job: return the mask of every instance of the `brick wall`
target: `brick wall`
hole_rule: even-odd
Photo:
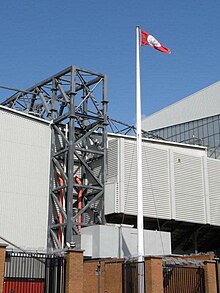
[[[0,244],[0,293],[4,292],[3,291],[4,279],[4,270],[5,258],[6,246],[8,246],[4,244]]]
[[[85,262],[84,265],[84,281],[83,292],[96,292],[104,292],[105,271],[105,263],[101,261],[92,261],[88,262]]]
[[[122,291],[122,262],[106,262],[105,265],[105,290],[110,293],[121,293]]]
[[[148,257],[146,258],[145,259],[145,280],[146,292],[157,293],[163,293],[163,277],[162,258],[160,257]]]
[[[89,292],[94,293],[100,292],[117,293],[121,293],[122,291],[122,263],[117,261],[113,262],[109,261],[95,261],[91,260],[89,261],[85,261],[84,264],[84,283],[83,292],[85,293]],[[97,272],[100,270],[100,273]]]
[[[84,282],[83,277],[83,251],[79,250],[70,250],[68,254],[67,253],[66,264],[66,293],[82,293],[83,291],[83,286]]]
[[[122,293],[122,268],[123,260],[83,260],[83,251],[68,251],[67,258],[66,283],[66,293]],[[153,293],[163,293],[163,276],[162,257],[145,257],[145,278],[146,292]],[[189,256],[190,259],[205,260],[204,271],[205,269],[205,280],[206,292],[213,293],[217,293],[216,280],[216,262],[210,259],[214,256],[206,255],[200,255],[198,256]],[[100,274],[97,273],[100,269]],[[184,257],[188,259],[188,256]]]
[[[123,260],[116,259],[96,260],[83,260],[83,250],[71,250],[67,252],[66,261],[66,293],[122,293],[122,272]],[[153,293],[163,293],[163,275],[162,258],[158,257],[145,257],[145,276],[146,292]],[[205,272],[205,282],[206,292],[213,293],[217,293],[216,278],[216,269],[217,265],[214,260],[209,260],[215,255],[201,255],[197,256],[189,256],[190,259],[205,260],[204,268]],[[0,244],[0,293],[3,291],[4,277],[4,272],[5,254],[6,246]],[[219,282],[220,280],[220,265],[218,265],[219,271]],[[100,274],[97,273],[100,269]]]
[[[206,292],[215,293],[217,292],[216,279],[216,269],[215,265],[216,265],[215,261],[207,261],[204,267],[205,271],[205,288]]]

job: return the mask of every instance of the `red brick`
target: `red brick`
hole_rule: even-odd
[[[4,278],[4,272],[5,258],[5,254],[7,245],[1,244],[0,245],[0,291],[1,293],[3,292]]]

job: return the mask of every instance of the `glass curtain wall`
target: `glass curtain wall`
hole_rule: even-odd
[[[151,131],[152,134],[157,135],[167,140],[177,142],[205,146],[208,148],[208,156],[213,158],[220,159],[220,114],[215,116],[209,117],[176,125],[171,126],[157,130]]]

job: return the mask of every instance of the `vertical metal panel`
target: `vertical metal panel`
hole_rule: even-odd
[[[126,140],[125,139],[124,146],[124,154],[123,154],[125,158],[124,161],[124,182],[125,186],[124,191],[124,199],[125,203],[124,205],[125,213],[133,215],[137,215],[137,172],[136,163],[137,159],[136,154],[136,146],[132,141]]]
[[[165,218],[169,220],[171,216],[170,199],[169,170],[169,157],[168,150],[149,146],[147,142],[143,142],[143,200],[144,216],[157,217]],[[136,172],[137,168],[136,163],[136,145],[134,141],[125,141],[124,146],[124,154],[125,190],[125,212],[131,214],[137,214],[137,176]]]
[[[143,174],[143,181],[144,208],[146,211],[146,215],[159,218],[170,219],[171,217],[170,189],[169,170],[169,156],[168,149],[157,148],[153,147],[147,146],[147,144],[143,144],[143,163],[144,167]]]
[[[220,204],[220,161],[215,159],[211,159],[209,157],[207,161],[208,169],[208,173],[209,193],[210,213],[210,223],[213,225],[220,225],[220,214],[219,210]]]
[[[107,158],[108,162],[107,166],[108,166],[107,174],[108,182],[105,186],[105,213],[108,214],[116,212],[120,212],[119,209],[119,186],[118,182],[120,181],[119,176],[120,178],[119,171],[119,140],[117,139],[110,139],[108,143],[108,156]]]
[[[206,223],[205,208],[205,196],[204,192],[203,171],[202,158],[181,153],[177,152],[174,152],[175,192],[176,218],[178,220],[193,222],[202,223]]]
[[[0,121],[1,125],[0,130],[0,190],[1,203],[0,208],[0,218],[1,224],[0,231],[0,235],[20,247],[34,249],[46,249],[46,240],[47,226],[49,183],[49,167],[50,145],[50,128],[48,123],[39,122],[33,118],[0,109]]]
[[[113,139],[108,142],[108,168],[107,175],[109,180],[115,179],[118,175],[118,139]]]

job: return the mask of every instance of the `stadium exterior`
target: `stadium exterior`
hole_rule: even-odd
[[[137,214],[136,204],[137,200],[137,183],[135,149],[135,136],[107,133],[108,118],[107,113],[107,103],[106,76],[76,67],[72,66],[60,72],[24,91],[18,90],[3,102],[0,109],[1,129],[1,184],[0,188],[1,200],[1,224],[0,237],[23,249],[55,251],[65,251],[69,247],[77,245],[85,250],[86,256],[97,257],[110,257],[135,255],[137,236],[135,231]],[[220,245],[220,238],[214,237],[220,233],[219,194],[220,160],[207,157],[207,147],[147,138],[143,138],[143,170],[144,222],[146,231],[145,248],[146,254],[169,254],[172,248],[172,253],[204,252],[212,250],[218,252]],[[209,117],[214,113],[215,106],[206,117],[202,111],[193,116],[197,120]],[[212,88],[213,94],[218,91],[218,84]],[[161,124],[161,128],[172,125]],[[188,122],[183,119],[180,123]],[[115,252],[112,256],[113,246]]]
[[[143,129],[161,137],[167,140],[183,143],[206,146],[208,150],[208,156],[213,158],[220,159],[220,81],[219,81],[169,106],[151,115],[142,121],[142,125]]]

